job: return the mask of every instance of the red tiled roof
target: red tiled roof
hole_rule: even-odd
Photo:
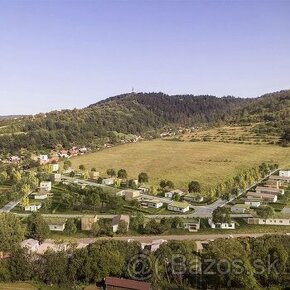
[[[150,290],[151,288],[151,284],[146,282],[142,282],[133,280],[110,277],[106,277],[108,278],[105,278],[105,282],[106,286],[123,287],[126,289],[139,290]]]

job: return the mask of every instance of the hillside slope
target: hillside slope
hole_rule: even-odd
[[[290,90],[266,95],[256,99],[246,99],[230,97],[219,98],[212,96],[175,95],[171,96],[161,93],[137,93],[119,95],[97,103],[83,109],[56,111],[45,114],[40,114],[33,116],[26,116],[13,120],[0,121],[0,152],[14,152],[23,147],[32,150],[53,148],[57,143],[67,147],[74,145],[87,145],[93,148],[103,143],[116,141],[114,132],[156,137],[162,129],[170,127],[205,126],[218,126],[224,124],[242,124],[253,122],[260,124],[257,130],[275,130],[280,133],[289,125]]]

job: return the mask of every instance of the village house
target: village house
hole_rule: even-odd
[[[271,175],[269,178],[269,180],[278,180],[284,183],[290,183],[290,177],[279,176],[275,175]]]
[[[250,206],[245,204],[237,204],[231,207],[231,211],[232,213],[241,214],[245,213],[249,211]]]
[[[115,179],[116,178],[106,178],[102,180],[102,184],[104,185],[111,186],[109,185],[114,185]]]
[[[18,156],[11,156],[9,159],[10,162],[13,163],[17,163],[21,161],[21,158]]]
[[[266,194],[273,194],[277,195],[279,194],[284,195],[285,192],[284,189],[280,189],[269,187],[257,186],[256,188],[256,192]]]
[[[59,173],[52,173],[51,176],[51,181],[56,182],[61,182],[62,178],[62,175]]]
[[[290,219],[284,218],[270,218],[266,219],[258,218],[248,218],[247,221],[248,224],[268,225],[286,226],[290,226]]]
[[[197,232],[200,228],[200,220],[198,219],[185,219],[183,223],[183,229],[185,229],[189,231],[190,232]]]
[[[81,147],[80,149],[79,147],[79,152],[84,154],[85,153],[89,150],[85,147]]]
[[[42,206],[41,203],[37,203],[39,204],[32,204],[25,206],[25,211],[33,212],[37,212],[41,207]]]
[[[51,191],[52,187],[52,185],[51,181],[44,181],[40,182],[40,189],[41,191],[45,191],[47,192]]]
[[[253,208],[257,208],[257,207],[261,206],[261,199],[253,199],[249,198],[244,200],[246,201],[244,202],[245,204],[246,205]]]
[[[39,154],[38,159],[41,165],[42,164],[46,164],[49,160],[48,155],[40,155]]]
[[[149,208],[160,208],[164,205],[163,204],[160,200],[156,199],[144,199],[143,201],[142,199],[141,206],[146,208],[148,207]]]
[[[112,222],[112,228],[114,233],[118,231],[119,224],[122,220],[123,221],[127,224],[127,232],[129,229],[130,217],[127,215],[120,215],[113,217]]]
[[[138,187],[138,189],[140,192],[145,194],[149,192],[149,188],[145,186],[140,186],[142,187]]]
[[[177,190],[168,191],[170,192],[165,192],[164,197],[170,199],[172,199],[174,195],[182,196],[184,193],[182,190],[176,189]]]
[[[280,178],[281,177],[285,177],[290,178],[290,170],[280,170],[279,173]]]
[[[29,239],[27,239],[21,242],[20,246],[23,248],[25,248],[30,252],[37,252],[40,246],[40,245],[39,241],[31,238]]]
[[[189,204],[186,202],[174,202],[176,201],[173,202],[169,204],[168,203],[167,209],[170,211],[182,212],[183,213],[188,212],[190,208],[189,209]]]
[[[43,191],[39,192],[34,192],[31,194],[35,200],[43,200],[48,198],[48,193],[46,191]]]
[[[124,190],[123,193],[124,196],[126,201],[131,201],[138,198],[140,195],[140,191],[136,190],[128,189],[129,190]]]
[[[81,219],[81,230],[86,231],[91,231],[93,226],[97,221],[98,219],[97,215],[84,215]]]
[[[61,158],[68,158],[71,156],[69,155],[67,150],[62,150],[58,152],[58,156]]]
[[[58,172],[59,168],[59,164],[55,163],[51,163],[53,164],[50,164],[51,171],[54,172]]]
[[[105,281],[106,290],[151,290],[151,284],[146,282],[133,280],[119,278],[111,277],[107,277],[106,276]]]
[[[89,174],[90,179],[96,180],[97,179],[100,177],[100,173],[96,171],[91,171]]]
[[[281,187],[282,183],[280,180],[267,180],[264,186],[269,187],[275,188],[278,189]]]
[[[277,195],[269,194],[254,192],[247,192],[247,198],[253,198],[258,199],[256,198],[263,200],[265,202],[275,202],[273,203],[277,202]]]
[[[197,202],[199,203],[204,201],[204,197],[201,195],[199,194],[190,193],[186,194],[183,198],[183,200],[190,202]]]
[[[152,243],[141,243],[141,247],[144,251],[144,249],[151,251],[149,252],[154,252],[159,249],[159,248],[162,244],[167,242],[167,240],[160,239],[158,240],[153,240]]]
[[[79,151],[77,147],[74,147],[70,149],[67,154],[71,157],[79,156],[78,155]]]
[[[210,217],[208,220],[208,222],[209,226],[213,229],[235,229],[235,224],[234,222],[228,223],[214,223]]]
[[[54,231],[63,232],[65,228],[66,222],[67,220],[66,219],[62,219],[52,218],[53,219],[48,219],[47,221],[50,231]]]

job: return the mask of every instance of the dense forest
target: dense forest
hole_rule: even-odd
[[[161,93],[133,93],[116,96],[97,103],[83,109],[56,111],[45,114],[20,117],[16,119],[0,119],[0,152],[15,152],[22,148],[26,148],[31,150],[52,148],[58,144],[68,147],[75,145],[87,145],[93,148],[106,142],[112,142],[112,132],[141,135],[146,138],[155,137],[165,128],[171,128],[197,126],[218,126],[224,124],[235,124],[258,123],[254,130],[260,130],[279,133],[287,143],[287,129],[290,125],[289,117],[290,111],[290,91],[283,91],[276,93],[269,94],[255,99],[248,99],[229,97],[219,98],[212,96],[175,95],[171,96]]]

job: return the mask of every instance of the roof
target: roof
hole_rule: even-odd
[[[246,209],[250,207],[244,204],[237,204],[235,205],[234,205],[230,208],[245,208]]]
[[[46,222],[50,225],[64,225],[66,223],[67,219],[63,218],[45,218]]]
[[[280,189],[269,187],[258,186],[257,188],[256,186],[256,190],[262,190],[272,192],[279,192],[283,191]]]
[[[196,218],[186,218],[188,219],[184,219],[183,222],[187,224],[190,223],[199,224],[200,222],[200,220]]]
[[[175,189],[175,190],[170,191],[173,193],[175,193],[181,195],[185,194],[183,193],[185,192],[179,189]]]
[[[119,216],[114,216],[112,219],[112,225],[115,226],[113,225],[117,225],[121,222],[119,221],[124,221],[128,224],[129,224],[130,218],[128,215],[117,215]]]
[[[151,284],[146,282],[137,281],[133,280],[125,279],[111,277],[107,277],[106,276],[105,281],[106,286],[110,286],[119,287],[127,289],[138,290],[150,290],[151,288]]]
[[[186,208],[190,205],[186,202],[179,202],[175,201],[171,203],[170,202],[170,206],[181,208]]]
[[[21,246],[24,247],[31,248],[35,246],[39,246],[39,241],[31,238],[29,239],[27,239],[21,242]]]
[[[263,193],[252,192],[248,192],[247,195],[248,196],[260,197],[261,198],[272,199],[277,195],[273,194]]]
[[[246,202],[260,202],[263,201],[259,198],[253,198],[249,197],[243,200]]]
[[[155,198],[151,199],[144,199],[143,202],[154,203],[164,203],[158,199],[153,199]]]

